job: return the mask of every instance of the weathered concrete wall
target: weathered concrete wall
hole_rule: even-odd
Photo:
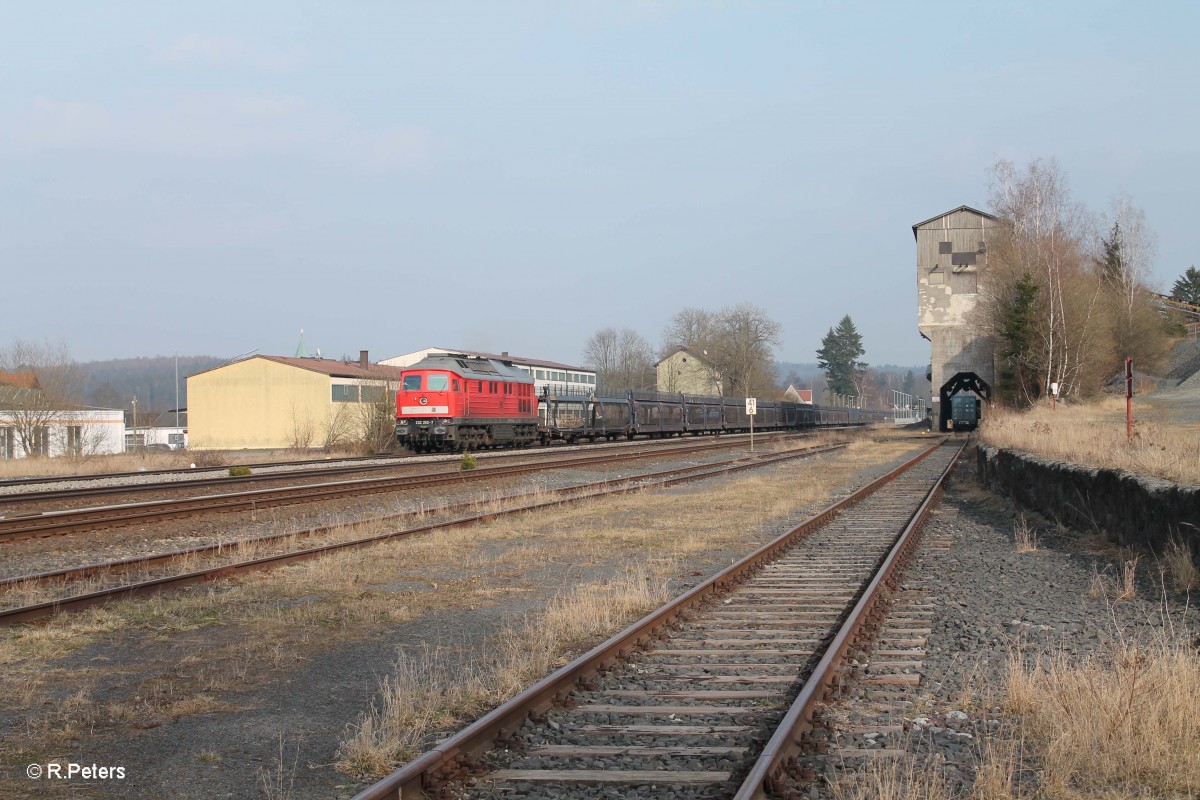
[[[986,287],[988,267],[987,243],[999,222],[991,215],[965,206],[913,226],[917,254],[918,330],[931,344],[932,400],[935,420],[939,417],[939,389],[957,372],[973,372],[990,385],[995,387],[994,346],[976,323],[976,309],[982,287]]]
[[[1200,566],[1200,487],[1179,484],[1117,470],[1089,468],[1074,464],[1047,460],[1025,453],[980,445],[977,450],[978,474],[983,485],[1008,496],[1046,516],[1080,529],[1101,531],[1120,544],[1141,546],[1162,554],[1169,539],[1175,536],[1186,543],[1195,562]]]

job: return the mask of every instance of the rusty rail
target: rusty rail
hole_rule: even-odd
[[[802,737],[813,728],[813,712],[816,704],[830,696],[840,678],[840,670],[848,650],[863,633],[882,597],[881,589],[894,574],[905,566],[918,540],[918,534],[928,515],[940,498],[945,480],[953,470],[966,446],[965,441],[898,538],[872,580],[827,649],[736,794],[733,800],[765,800],[781,783],[780,779],[790,760],[800,752]]]
[[[537,714],[564,700],[575,685],[607,669],[632,652],[650,644],[660,630],[674,622],[686,611],[723,592],[774,558],[778,552],[833,519],[838,514],[876,491],[932,454],[942,445],[940,441],[912,459],[761,547],[741,560],[696,586],[512,698],[434,748],[355,796],[352,800],[414,800],[428,797],[427,792],[466,775],[468,764],[493,747],[493,743],[519,728],[530,714]]]
[[[196,571],[177,576],[165,577],[12,609],[0,611],[0,625],[34,621],[61,613],[78,611],[114,600],[155,593],[202,582],[210,582],[236,574],[273,569],[291,563],[319,557],[336,551],[361,548],[392,539],[410,536],[438,529],[467,526],[503,515],[559,506],[609,494],[618,494],[652,486],[672,485],[774,464],[784,461],[816,455],[847,446],[838,444],[768,455],[760,455],[715,465],[698,465],[564,488],[561,493],[575,493],[570,496],[499,511],[494,511],[398,531],[394,531],[354,540],[329,544]],[[105,565],[94,565],[81,570],[97,571]],[[161,556],[149,556],[148,560],[160,560]],[[43,576],[27,576],[36,580]],[[281,538],[297,534],[284,534]]]
[[[639,460],[701,452],[739,446],[741,442],[720,441],[685,447],[656,448],[635,452],[613,452],[601,454],[586,454],[547,461],[484,468],[466,472],[456,469],[417,475],[369,478],[250,490],[238,492],[59,511],[35,512],[0,518],[0,543],[11,541],[66,534],[82,529],[117,526],[210,513],[240,511],[336,499],[344,496],[407,490],[447,484],[507,477],[551,469],[576,467],[630,460]]]

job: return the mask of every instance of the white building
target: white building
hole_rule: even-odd
[[[122,409],[83,408],[58,410],[42,415],[34,422],[26,415],[9,410],[0,409],[0,461],[33,455],[53,457],[67,455],[78,456],[119,453],[124,451],[125,423]]]
[[[135,428],[127,426],[125,437],[125,450],[130,451],[149,445],[165,445],[174,450],[186,448],[188,443],[187,430],[187,409],[172,409],[159,415],[151,426]]]
[[[536,392],[540,397],[545,389],[551,394],[590,394],[596,391],[596,372],[581,367],[545,360],[511,356],[506,351],[499,354],[472,351],[459,348],[431,347],[383,360],[380,364],[396,367],[408,367],[434,353],[451,353],[510,362],[534,378]]]

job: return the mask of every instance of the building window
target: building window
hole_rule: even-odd
[[[168,444],[175,448],[180,448],[184,446],[185,442],[185,438],[183,433],[168,433]]]
[[[82,455],[82,426],[78,425],[69,425],[65,427],[66,436],[65,449],[67,455],[76,456]]]
[[[358,402],[359,398],[359,387],[354,385],[342,385],[334,384],[332,387],[332,402]]]
[[[145,434],[139,433],[140,434],[125,433],[125,447],[127,451],[142,448],[145,444]]]
[[[538,369],[540,370],[535,370],[535,377],[540,380],[545,380],[545,371]]]
[[[44,426],[38,426],[33,429],[33,451],[32,455],[44,457],[49,455],[49,429]]]
[[[950,285],[953,294],[976,294],[978,291],[977,278],[977,274],[973,272],[957,272],[951,274]]]
[[[361,402],[368,403],[376,403],[383,402],[386,397],[386,388],[383,386],[365,385],[357,388],[359,388],[360,398]]]
[[[0,459],[8,460],[14,458],[14,444],[15,438],[14,433],[14,429],[10,427],[0,428]]]

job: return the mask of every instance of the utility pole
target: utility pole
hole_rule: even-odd
[[[133,431],[132,442],[135,450],[137,446],[137,398],[135,394],[132,399],[132,419]]]

